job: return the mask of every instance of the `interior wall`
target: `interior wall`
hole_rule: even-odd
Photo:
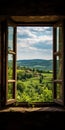
[[[7,1],[1,0],[0,1],[0,14],[3,15],[8,15],[6,16],[10,15],[14,15],[12,16],[19,15],[24,15],[22,16],[29,15],[27,16],[32,15],[56,15],[54,14],[59,15],[65,15],[65,7],[64,0],[59,0],[61,1],[55,0],[16,0],[16,2],[12,1],[14,2],[10,1],[6,0]]]

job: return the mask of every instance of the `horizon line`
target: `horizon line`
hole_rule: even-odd
[[[51,59],[16,59],[17,61],[20,60],[53,60],[53,58]]]

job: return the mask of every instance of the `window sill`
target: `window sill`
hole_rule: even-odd
[[[28,107],[30,108],[24,107],[7,107],[9,108],[5,108],[0,110],[0,114],[2,112],[19,112],[23,113],[30,112],[65,112],[65,108],[61,107]]]

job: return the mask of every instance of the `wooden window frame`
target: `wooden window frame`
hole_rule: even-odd
[[[15,63],[16,59],[16,45],[15,47],[16,39],[16,26],[13,26],[15,25],[11,22],[7,20],[6,20],[2,22],[1,25],[1,44],[2,42],[1,47],[1,78],[2,76],[1,81],[1,105],[2,107],[9,104],[14,103],[16,100],[16,70],[15,72],[16,68],[16,61]],[[13,66],[13,80],[8,80],[8,73],[7,75],[8,71],[8,54],[12,54],[13,56],[14,63]],[[13,50],[15,51],[8,51],[8,26],[12,26],[14,28],[13,43]],[[8,91],[8,83],[14,83],[13,90],[13,99],[9,100],[7,99]]]
[[[59,104],[63,106],[65,106],[65,102],[64,95],[65,95],[64,88],[64,70],[63,72],[64,64],[64,25],[63,21],[59,22],[61,21],[57,22],[54,26],[53,31],[53,37],[54,35],[53,39],[54,37],[53,42],[53,84],[54,92],[53,90],[54,98],[54,102]],[[57,79],[56,74],[56,67],[57,69],[56,64],[56,59],[58,55],[59,59],[61,55],[62,57],[62,79],[58,80],[60,79]],[[58,52],[57,49],[57,42],[56,44],[57,40],[57,36],[56,38],[57,34],[57,27],[62,27],[62,40],[63,38],[62,45],[62,49],[60,53],[60,49]],[[56,90],[57,88],[56,84],[58,84],[62,86],[62,92],[63,96],[62,94],[62,100],[58,99],[57,98],[57,94]],[[60,44],[60,43],[59,42],[59,44]]]
[[[12,99],[8,101],[7,100],[8,87],[7,84],[9,83],[13,83],[17,84],[15,83],[16,79],[16,72],[15,74],[16,70],[16,63],[15,65],[16,60],[16,56],[15,56],[14,61],[15,61],[13,67],[14,65],[14,73],[13,75],[14,79],[10,80],[8,80],[7,75],[8,70],[7,72],[8,67],[6,66],[8,66],[7,63],[8,59],[7,57],[8,53],[13,55],[16,55],[16,52],[11,50],[8,52],[8,47],[7,49],[8,45],[8,40],[7,42],[8,37],[8,33],[6,33],[7,31],[8,32],[7,30],[8,24],[9,23],[5,22],[3,32],[1,33],[5,32],[5,33],[4,40],[3,39],[2,37],[2,41],[4,44],[5,42],[5,46],[3,43],[2,50],[3,53],[4,53],[4,50],[5,50],[5,56],[4,55],[2,56],[6,58],[2,61],[2,72],[4,73],[1,73],[1,77],[2,75],[3,77],[2,84],[3,88],[1,92],[2,93],[1,95],[3,102],[4,105],[8,105],[12,103],[16,102],[16,96],[15,97],[16,93],[16,87],[15,88],[14,86],[15,90],[13,88],[13,90],[15,93],[13,93],[13,98],[14,96],[15,100],[13,99]],[[54,73],[53,77],[54,91],[53,89],[54,102],[52,103],[39,103],[35,105],[40,106],[40,104],[43,106],[48,105],[46,106],[50,105],[49,106],[52,104],[53,105],[56,103],[58,103],[64,106],[65,104],[65,100],[64,98],[65,92],[64,90],[63,97],[63,103],[62,103],[58,101],[56,101],[56,83],[62,83],[63,85],[63,91],[64,89],[64,74],[63,77],[63,82],[61,79],[60,81],[55,79],[57,78],[55,77],[56,73],[56,69],[55,65],[56,67],[55,61],[56,63],[56,58],[54,58],[56,56],[60,55],[60,53],[58,52],[56,52],[56,47],[54,43],[56,43],[56,30],[54,26],[56,26],[54,25],[58,23],[57,22],[51,23],[46,23],[48,24],[44,23],[35,23],[37,22],[33,23],[35,22],[31,23],[30,22],[28,23],[14,23],[13,25],[15,28],[14,32],[15,36],[14,34],[14,38],[13,42],[16,43],[16,35],[15,37],[16,33],[16,27],[19,26],[42,26],[40,27],[45,26],[52,26],[54,31],[53,32],[53,59],[54,59],[53,62],[53,67]],[[65,30],[63,30],[63,47],[64,45],[65,40],[64,37],[64,32]],[[64,67],[64,50],[63,52],[63,69]],[[27,103],[20,103],[21,106],[24,105],[26,106]],[[14,43],[13,46],[14,50],[16,50],[16,47]],[[4,60],[6,61],[5,64],[5,68],[4,65]],[[65,24],[63,24],[63,28],[65,25]],[[3,95],[4,93],[4,97],[3,99]],[[3,81],[4,81],[6,82],[3,83]],[[12,21],[11,24],[12,26]],[[3,68],[4,66],[4,70]],[[5,72],[5,76],[4,74]],[[4,45],[4,48],[3,47]]]
[[[16,43],[16,27],[13,26],[11,25],[13,27],[14,31],[13,31],[13,51],[12,50],[8,51],[8,40],[7,40],[7,43],[6,44],[7,44],[7,46],[6,46],[6,53],[7,53],[7,55],[10,54],[13,56],[13,79],[10,80],[8,80],[8,56],[6,57],[6,63],[7,63],[6,65],[6,78],[7,78],[6,80],[6,106],[7,104],[14,103],[16,101],[16,45],[15,44]],[[13,95],[13,98],[8,100],[7,100],[7,95],[8,95],[8,83],[13,83],[13,93],[12,94]],[[7,34],[6,35],[8,35],[8,28],[7,28]],[[9,27],[10,25],[7,26]],[[8,38],[7,39],[8,39]]]

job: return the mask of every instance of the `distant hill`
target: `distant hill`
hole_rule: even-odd
[[[37,59],[33,59],[29,60],[17,60],[17,66],[23,66],[27,67],[34,68],[42,70],[52,70],[53,66],[53,60],[49,60]]]

